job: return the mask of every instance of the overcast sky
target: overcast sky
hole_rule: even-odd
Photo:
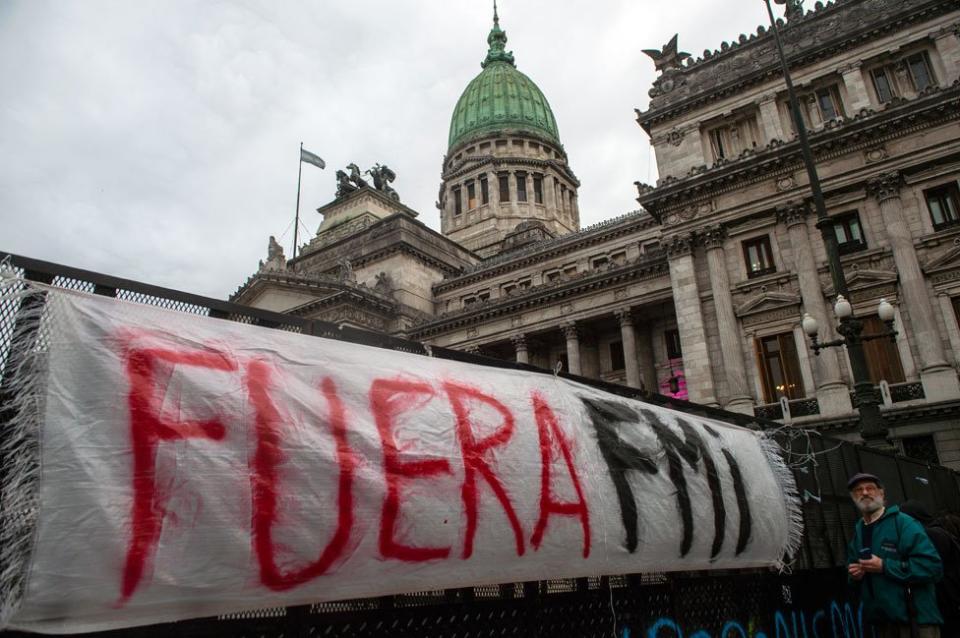
[[[300,142],[327,161],[326,171],[304,164],[300,227],[313,234],[321,220],[315,209],[333,199],[335,170],[355,161],[364,170],[377,161],[389,165],[399,176],[393,186],[429,227],[440,229],[435,204],[452,109],[465,86],[479,72],[491,23],[491,3],[483,0],[200,1],[0,0],[0,250],[221,298],[233,292],[265,257],[268,235],[276,235],[290,256]],[[655,181],[656,171],[647,137],[635,122],[634,108],[646,109],[655,68],[640,49],[658,48],[679,31],[681,49],[697,55],[766,22],[762,1],[500,0],[500,16],[519,69],[537,83],[551,104],[573,169],[580,179],[581,223],[590,225],[636,208],[634,180]]]

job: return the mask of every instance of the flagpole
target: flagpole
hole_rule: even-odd
[[[298,182],[296,206],[293,245],[292,258],[295,259],[297,253],[298,235],[299,213],[299,206],[301,185],[302,167],[303,160],[302,162],[303,143],[301,141],[300,148],[300,156],[298,166]]]

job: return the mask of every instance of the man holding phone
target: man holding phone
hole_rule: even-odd
[[[863,617],[876,627],[878,638],[939,638],[942,618],[937,608],[934,583],[942,577],[942,565],[939,556],[920,523],[899,511],[897,506],[886,507],[884,490],[878,476],[860,472],[849,479],[848,486],[851,497],[862,518],[857,522],[853,538],[848,547],[848,574],[851,581],[858,583],[863,607]]]

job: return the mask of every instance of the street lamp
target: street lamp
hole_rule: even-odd
[[[887,325],[887,329],[878,333],[863,334],[862,322],[854,318],[851,303],[842,295],[838,295],[834,308],[834,312],[839,321],[837,332],[844,336],[836,340],[820,342],[818,336],[819,328],[817,320],[808,313],[803,316],[802,323],[802,329],[810,338],[815,355],[819,356],[821,349],[833,347],[848,346],[854,341],[861,343],[883,338],[888,338],[894,342],[898,333],[893,327],[895,312],[894,307],[885,299],[881,299],[877,309],[880,319]]]
[[[846,317],[841,317],[838,331],[845,337],[841,343],[846,346],[854,385],[855,406],[860,412],[861,435],[866,444],[877,447],[888,447],[887,431],[883,424],[879,409],[880,400],[870,380],[863,347],[862,322],[854,318],[853,309],[846,300],[849,292],[839,253],[832,219],[827,214],[822,191],[805,125],[789,71],[780,36],[779,27],[773,13],[770,0],[764,0],[769,17],[789,98],[790,105],[812,194],[817,220],[817,227],[820,231],[826,252],[830,274],[835,292],[843,303],[839,309]],[[789,16],[801,15],[801,0],[776,0],[778,4],[786,4]],[[817,325],[815,320],[807,314],[803,320],[804,329],[809,335],[808,327]],[[881,304],[882,312],[892,321],[893,309]],[[829,346],[814,341],[813,348],[818,355],[820,348]],[[840,345],[830,341],[830,345]]]

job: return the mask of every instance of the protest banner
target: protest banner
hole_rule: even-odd
[[[1,626],[58,634],[155,623],[257,608],[493,583],[638,572],[774,566],[798,546],[802,527],[795,485],[772,440],[759,432],[613,395],[559,376],[481,366],[267,329],[67,291],[37,290],[41,338],[11,374],[19,409],[5,428],[5,449],[18,452],[3,478]]]

